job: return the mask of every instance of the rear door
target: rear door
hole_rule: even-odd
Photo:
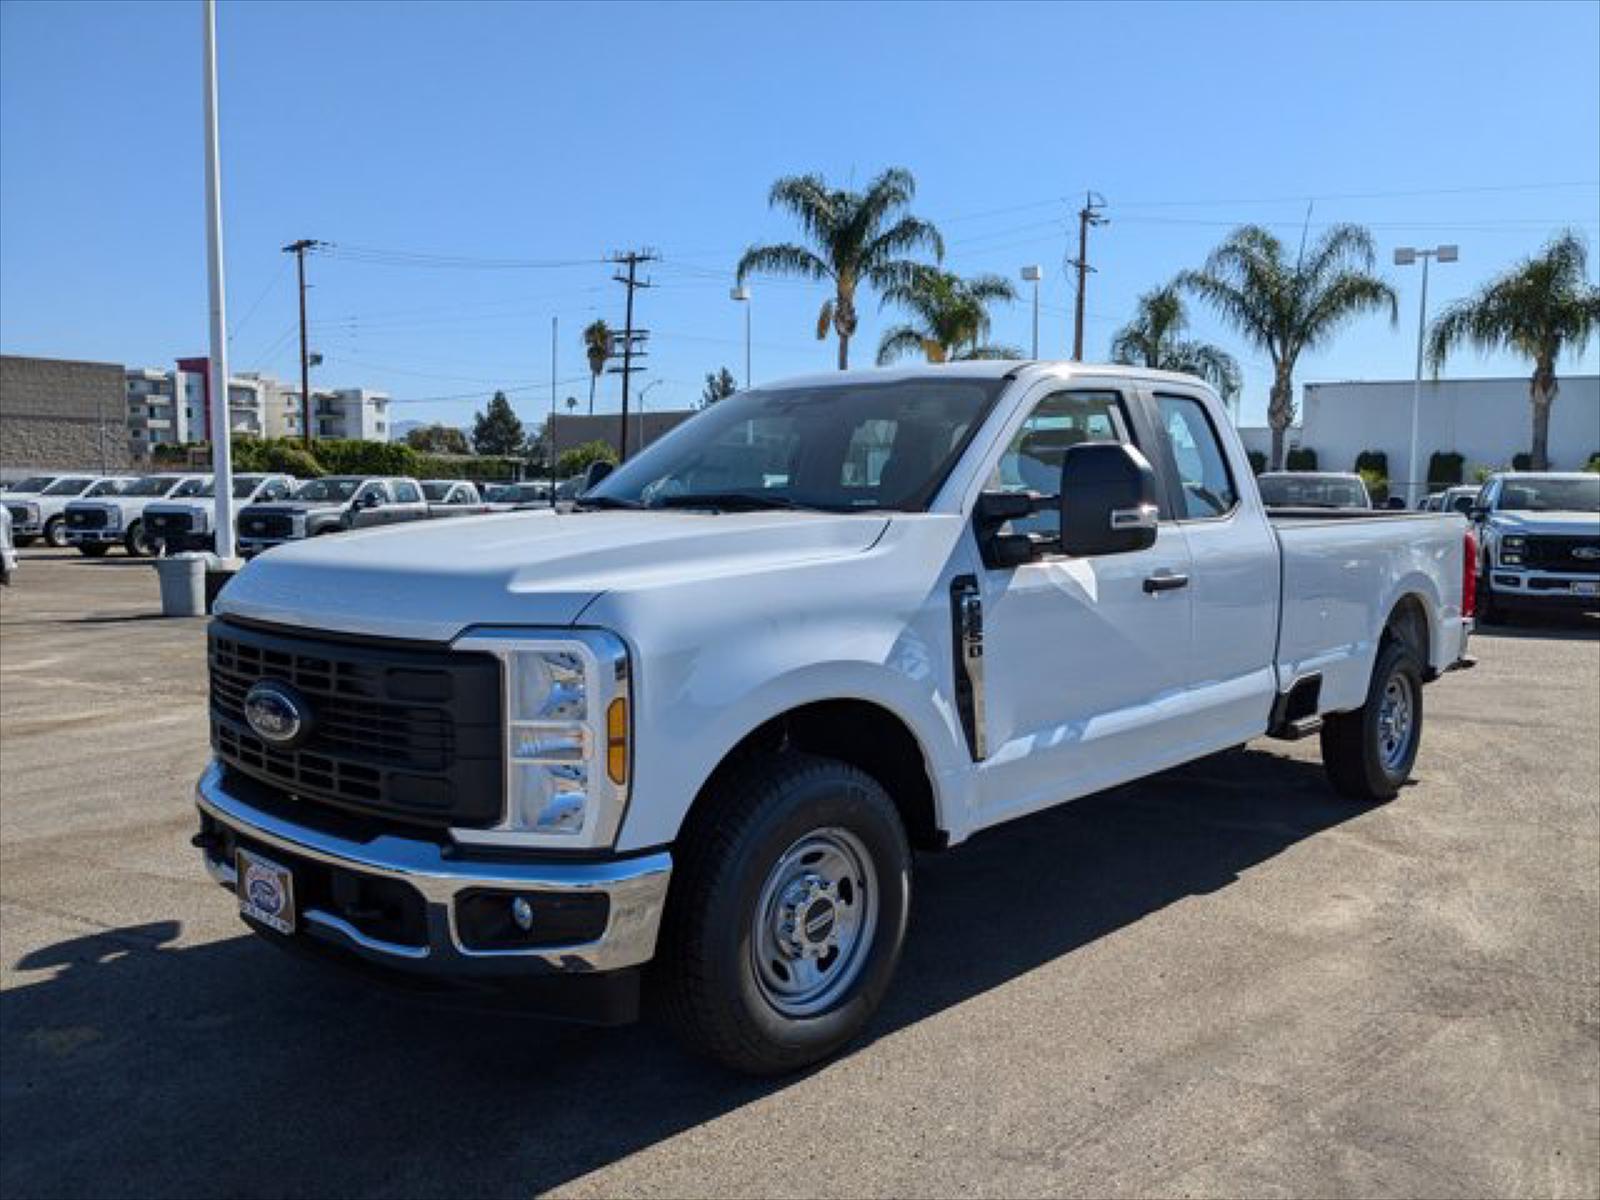
[[[1175,701],[1183,689],[1190,643],[1191,591],[1183,586],[1147,590],[1147,580],[1187,577],[1190,566],[1188,545],[1177,523],[1163,518],[1154,546],[1139,552],[1073,559],[1052,548],[1035,561],[1010,569],[980,568],[983,672],[981,712],[987,751],[980,766],[980,822],[987,824],[1144,775],[1157,767],[1174,739]],[[1070,445],[1089,440],[1131,441],[1153,460],[1152,434],[1133,390],[1117,384],[1095,386],[1057,381],[1042,383],[1023,406],[1026,414],[988,464],[985,490],[1058,492],[1061,459]],[[1014,523],[1012,531],[1051,537],[1058,533],[1059,515],[1051,510]]]
[[[1189,691],[1184,733],[1197,753],[1226,748],[1263,733],[1277,688],[1273,659],[1277,640],[1280,576],[1278,544],[1263,510],[1246,496],[1244,481],[1249,462],[1229,453],[1231,442],[1219,426],[1217,412],[1199,393],[1164,387],[1151,395],[1151,411],[1160,428],[1167,461],[1164,472],[1175,522],[1187,542],[1193,568],[1191,584],[1193,635],[1187,671]]]

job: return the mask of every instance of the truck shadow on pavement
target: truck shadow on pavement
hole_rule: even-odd
[[[598,1030],[435,1009],[371,990],[243,936],[194,947],[174,946],[182,927],[174,920],[98,932],[35,950],[14,964],[20,973],[0,998],[0,1124],[6,1132],[0,1191],[7,1195],[495,1195],[538,1194],[789,1086],[790,1080],[746,1080],[689,1057],[653,1025]],[[922,857],[906,955],[891,993],[856,1054],[873,1041],[1003,984],[1183,899],[1224,889],[1253,866],[1364,811],[1334,797],[1317,765],[1243,749],[985,833],[954,853]]]

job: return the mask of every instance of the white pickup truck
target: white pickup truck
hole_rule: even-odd
[[[697,415],[587,491],[575,511],[474,518],[287,546],[244,569],[222,593],[209,635],[212,761],[198,785],[199,849],[257,933],[294,949],[465,989],[514,988],[531,1005],[602,1023],[632,1018],[647,974],[663,1010],[692,1045],[741,1071],[790,1071],[836,1051],[861,1029],[890,986],[912,908],[912,849],[951,848],[982,829],[1265,736],[1320,735],[1332,787],[1358,803],[1392,798],[1411,771],[1422,732],[1423,684],[1468,661],[1471,534],[1459,514],[1263,511],[1244,450],[1214,393],[1192,377],[1109,366],[978,363],[812,377],[741,393]]]
[[[113,496],[136,481],[133,477],[77,475],[56,477],[36,491],[14,491],[5,494],[4,502],[13,519],[13,535],[17,545],[25,547],[41,536],[51,548],[64,548],[68,545],[65,509],[76,497],[91,498]],[[31,486],[38,480],[23,481]]]
[[[121,544],[129,557],[146,557],[157,553],[159,543],[148,535],[143,519],[144,509],[160,499],[182,499],[196,496],[204,490],[211,476],[197,474],[161,474],[136,479],[114,494],[92,499],[72,500],[64,510],[67,542],[86,556],[97,557],[105,555],[113,545]]]
[[[1489,477],[1468,511],[1477,525],[1483,556],[1480,568],[1478,606],[1481,620],[1487,625],[1526,611],[1600,611],[1600,474],[1585,472],[1504,472]]]
[[[215,482],[213,478],[189,496],[149,503],[144,510],[143,520],[146,536],[166,553],[211,550],[215,544]],[[298,485],[292,475],[248,473],[233,475],[232,480],[233,498],[241,504],[266,503],[287,499]]]

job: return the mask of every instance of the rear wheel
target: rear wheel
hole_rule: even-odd
[[[679,844],[683,849],[664,920],[659,965],[664,1013],[688,1045],[736,1070],[762,1075],[794,1070],[828,1057],[855,1036],[877,1009],[898,963],[908,913],[911,857],[904,829],[892,799],[874,779],[852,766],[829,759],[787,752],[764,757],[728,773],[706,798]]]
[[[1505,623],[1507,619],[1506,610],[1495,601],[1494,593],[1488,582],[1486,570],[1480,570],[1475,603],[1475,616],[1478,623],[1484,625],[1493,625]]]
[[[77,548],[84,556],[92,558],[100,558],[105,556],[110,548],[108,543],[90,543],[86,542],[78,544]]]
[[[1423,720],[1422,669],[1414,651],[1400,640],[1386,639],[1381,645],[1365,704],[1357,711],[1327,716],[1321,734],[1322,757],[1330,780],[1341,795],[1370,803],[1392,799],[1411,773],[1420,744]]]
[[[53,548],[62,549],[68,545],[64,519],[60,516],[54,516],[47,521],[43,530],[43,537],[47,544]]]

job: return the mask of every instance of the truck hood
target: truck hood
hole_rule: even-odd
[[[1516,534],[1580,535],[1600,533],[1600,514],[1577,512],[1526,512],[1507,510],[1494,512],[1489,519],[1498,532]]]
[[[263,515],[273,514],[286,515],[300,515],[323,511],[342,511],[345,505],[336,501],[275,501],[270,503],[248,504],[239,509],[240,514]]]
[[[732,514],[668,511],[555,513],[545,510],[412,523],[277,546],[243,569],[218,598],[217,613],[311,629],[447,642],[472,625],[566,626],[575,623],[596,597],[609,590],[669,585],[690,578],[741,577],[756,572],[861,553],[873,546],[889,524],[882,514],[840,515],[785,511]]]

